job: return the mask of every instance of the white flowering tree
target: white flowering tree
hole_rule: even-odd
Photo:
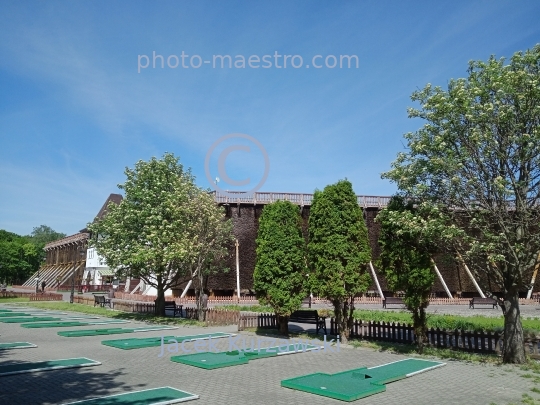
[[[531,50],[515,53],[508,63],[503,59],[492,57],[486,62],[470,62],[467,78],[450,81],[446,90],[428,85],[423,89],[413,93],[412,100],[420,103],[420,109],[409,108],[409,117],[422,119],[426,123],[417,132],[405,134],[408,151],[399,154],[390,171],[382,176],[395,182],[403,195],[434,210],[438,218],[444,214],[456,228],[449,228],[445,245],[453,247],[456,253],[469,258],[477,274],[483,273],[496,283],[502,294],[505,324],[503,361],[507,363],[522,363],[526,361],[519,305],[519,292],[528,290],[540,248],[540,235],[538,228],[540,215],[540,44]],[[443,241],[446,230],[442,228],[440,237]],[[431,221],[428,214],[423,220]]]
[[[137,162],[134,169],[126,168],[126,182],[118,187],[125,191],[125,197],[119,205],[109,204],[105,218],[87,225],[93,236],[90,242],[105,259],[111,268],[119,268],[118,272],[124,275],[142,279],[157,290],[156,313],[164,316],[165,292],[180,281],[192,279],[197,276],[202,277],[209,268],[216,268],[216,262],[225,255],[227,245],[232,239],[232,228],[221,209],[216,205],[212,196],[209,192],[196,186],[194,177],[189,169],[185,170],[176,157],[172,154],[166,153],[162,159],[152,158],[149,162],[141,161]]]

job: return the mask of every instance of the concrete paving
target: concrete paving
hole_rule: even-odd
[[[0,351],[1,364],[81,357],[86,357],[102,362],[100,366],[86,368],[59,370],[0,377],[0,404],[61,404],[77,400],[163,386],[169,386],[200,395],[194,404],[338,404],[343,402],[281,387],[280,380],[315,372],[333,373],[361,367],[370,367],[402,359],[407,357],[365,348],[330,347],[318,352],[296,354],[256,360],[244,365],[213,370],[206,370],[171,362],[168,357],[178,354],[174,345],[166,346],[161,358],[161,347],[156,347],[125,351],[102,345],[100,340],[160,336],[163,332],[151,332],[122,335],[65,338],[57,335],[57,331],[77,328],[24,329],[18,324],[0,324],[0,342],[26,341],[36,344],[38,348],[5,350]],[[538,396],[530,391],[533,386],[531,379],[521,377],[524,372],[517,367],[474,364],[459,361],[447,361],[447,366],[387,385],[386,392],[359,400],[355,404],[372,404],[385,405],[409,403],[419,404],[472,404],[477,405],[519,403],[523,393]],[[251,332],[240,334],[236,340],[220,339],[216,345],[218,350],[250,347],[265,337]],[[183,327],[165,334],[188,335],[221,331],[236,332],[236,326],[223,327]],[[123,327],[142,327],[143,323],[133,322]],[[188,350],[196,350],[193,342],[183,346]]]

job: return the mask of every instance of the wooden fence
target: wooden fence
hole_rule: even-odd
[[[238,331],[242,331],[248,328],[277,328],[277,322],[275,314],[269,313],[254,313],[250,314],[241,314],[238,321]]]
[[[61,294],[46,293],[43,293],[39,294],[30,294],[29,298],[31,302],[32,301],[62,301],[63,299],[63,295]]]
[[[76,303],[92,306],[94,306],[95,300],[94,298],[87,297],[75,295],[73,298],[73,302]]]
[[[237,324],[239,323],[240,315],[240,311],[217,309],[211,308],[207,308],[204,315],[205,323],[212,326],[221,326]],[[196,308],[185,308],[183,311],[184,315],[187,319],[191,319],[198,320],[198,312]]]
[[[427,333],[427,345],[438,348],[446,348],[456,350],[487,354],[500,353],[502,342],[502,336],[497,332],[477,332],[458,330],[445,330],[430,328]],[[350,337],[368,340],[412,344],[416,341],[412,325],[401,323],[379,322],[355,320],[352,328]],[[334,335],[338,333],[334,318],[330,318],[330,334]]]
[[[38,293],[38,294],[31,292],[20,292],[8,291],[0,292],[0,297],[5,298],[27,298],[31,301],[62,301],[63,297],[62,294],[44,293]]]
[[[115,310],[126,312],[139,313],[144,313],[155,314],[155,303],[144,303],[128,301],[124,301],[114,300],[113,306]]]
[[[115,298],[127,301],[153,302],[155,301],[157,297],[152,295],[132,294],[124,292],[119,291],[115,291],[114,294],[114,298]],[[169,300],[169,297],[166,297],[167,300]]]

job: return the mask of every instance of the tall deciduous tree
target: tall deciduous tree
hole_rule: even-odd
[[[504,59],[491,58],[487,61],[470,62],[467,78],[451,80],[446,90],[428,85],[423,89],[413,93],[412,100],[420,103],[420,109],[409,108],[409,117],[424,119],[425,125],[417,131],[405,135],[408,151],[399,154],[390,171],[382,176],[395,182],[403,194],[413,198],[421,204],[427,202],[446,214],[461,231],[459,238],[454,239],[454,249],[464,257],[480,259],[470,261],[477,273],[488,274],[504,294],[505,321],[503,362],[522,363],[526,360],[523,343],[523,334],[518,300],[520,290],[526,290],[540,250],[540,234],[538,228],[540,215],[540,44],[531,50],[515,53],[507,65]]]
[[[162,159],[152,158],[149,162],[141,161],[137,162],[134,169],[126,168],[127,181],[118,187],[126,192],[121,204],[109,204],[107,215],[101,220],[87,225],[93,234],[91,245],[96,247],[99,254],[104,257],[111,268],[117,268],[120,274],[133,276],[142,279],[157,290],[156,313],[164,315],[165,292],[180,280],[193,278],[202,273],[209,263],[222,255],[226,243],[232,239],[231,225],[208,191],[196,187],[191,171],[184,168],[173,154],[166,153]]]
[[[418,212],[414,210],[412,202],[407,203],[399,196],[394,196],[386,208],[379,213],[376,220],[381,226],[379,241],[381,252],[379,259],[381,269],[392,291],[402,290],[405,294],[404,302],[407,308],[412,314],[414,332],[419,353],[422,353],[427,336],[427,326],[426,309],[429,304],[430,292],[435,280],[435,275],[431,267],[431,254],[435,248],[435,244],[432,239],[435,229],[432,222],[426,222]],[[444,225],[439,221],[437,225]]]
[[[348,340],[352,326],[354,306],[354,297],[358,294],[366,291],[371,281],[367,266],[371,259],[371,251],[369,246],[367,229],[351,183],[345,179],[333,185],[329,185],[322,191],[315,191],[310,212],[308,253],[310,269],[310,281],[311,291],[331,301],[334,307],[335,317],[343,343]]]
[[[288,320],[291,313],[300,308],[302,301],[306,294],[304,287],[307,273],[305,240],[302,234],[301,219],[297,206],[287,201],[278,201],[264,207],[259,223],[259,228],[256,242],[257,246],[256,250],[257,258],[254,274],[254,287],[257,297],[262,304],[269,305],[273,308],[278,319],[280,333],[288,335]]]
[[[21,236],[4,230],[0,230],[0,282],[15,283],[22,283],[38,270],[45,256],[43,249],[45,243],[52,240],[37,240],[30,236]],[[54,233],[61,236],[65,234]]]

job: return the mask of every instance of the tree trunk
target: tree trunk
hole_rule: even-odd
[[[343,343],[347,343],[350,335],[349,318],[350,318],[349,303],[347,300],[343,301],[336,300],[333,301],[335,317],[335,324],[337,329],[337,333],[340,337],[340,341]]]
[[[504,316],[504,340],[503,363],[510,363],[521,364],[526,362],[526,358],[524,346],[524,339],[519,306],[519,293],[517,289],[514,289],[506,292],[504,302],[505,315]]]
[[[155,312],[157,316],[161,316],[165,317],[165,291],[164,291],[162,283],[158,281],[157,290],[157,297],[155,301]]]
[[[416,340],[418,353],[422,354],[425,343],[427,340],[427,336],[426,313],[424,305],[418,308],[412,310],[413,323],[413,327]]]
[[[277,318],[279,326],[279,332],[281,335],[288,336],[289,332],[288,327],[288,323],[289,317],[287,316],[279,316],[278,314]]]

